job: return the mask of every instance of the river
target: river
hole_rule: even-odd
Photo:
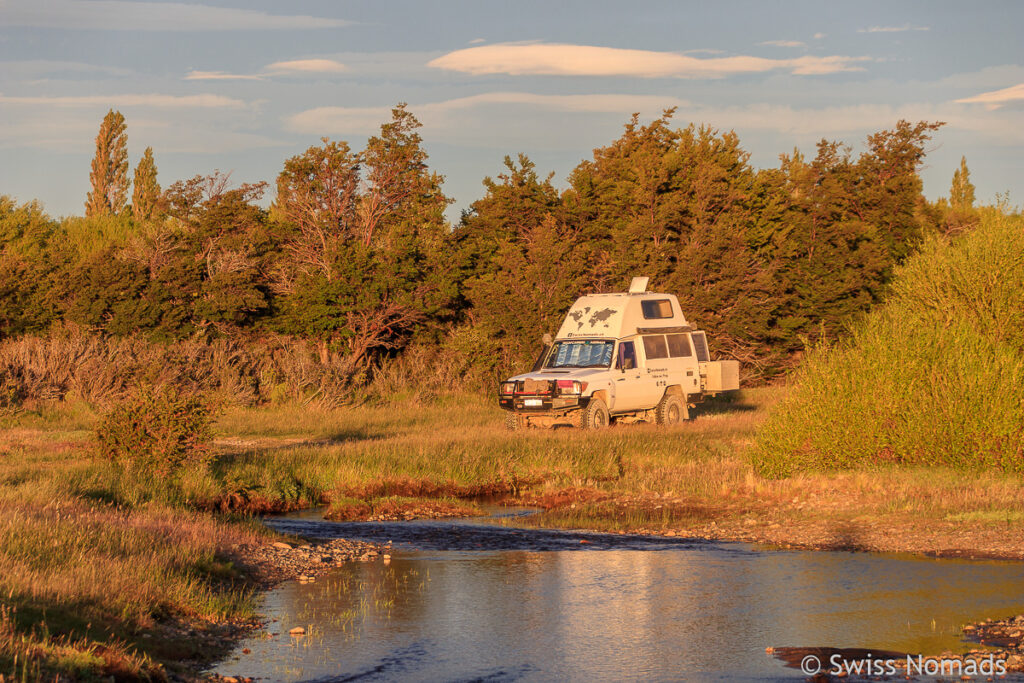
[[[1021,563],[955,560],[860,553],[774,550],[750,545],[655,537],[552,531],[517,527],[514,513],[502,513],[506,519],[372,523],[331,523],[311,511],[267,520],[274,529],[314,537],[336,537],[395,542],[391,561],[352,562],[311,583],[288,582],[264,594],[261,612],[273,620],[264,632],[240,642],[235,654],[212,671],[225,676],[254,676],[266,681],[401,681],[666,680],[789,680],[805,676],[765,652],[768,647],[866,648],[925,655],[971,648],[961,640],[961,626],[975,620],[1024,613],[1024,567]],[[304,637],[290,637],[288,631],[299,625],[308,631]]]

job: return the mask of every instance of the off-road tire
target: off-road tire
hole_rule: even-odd
[[[610,417],[608,409],[604,402],[601,398],[591,398],[587,405],[580,412],[580,428],[587,430],[598,430],[606,428],[610,425]]]
[[[505,421],[505,428],[509,431],[521,431],[525,426],[520,416],[514,412],[506,412]]]
[[[689,415],[688,406],[685,400],[676,394],[666,394],[659,403],[656,409],[656,424],[669,426],[679,424],[689,419]]]

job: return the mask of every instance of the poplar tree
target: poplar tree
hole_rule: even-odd
[[[975,198],[975,187],[970,181],[969,172],[965,157],[961,157],[960,168],[955,171],[952,180],[950,192],[950,204],[954,210],[969,211],[973,209],[973,205]]]
[[[96,140],[96,152],[92,162],[90,177],[91,189],[85,205],[87,217],[120,212],[125,207],[129,182],[127,174],[128,170],[125,116],[110,109],[102,122]]]
[[[161,189],[157,181],[157,171],[151,147],[147,147],[134,172],[134,187],[132,197],[132,210],[134,217],[137,221],[143,221],[152,218],[156,212],[161,192]]]

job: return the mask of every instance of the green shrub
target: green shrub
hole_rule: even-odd
[[[100,455],[130,467],[149,470],[158,474],[173,473],[185,465],[208,462],[211,456],[209,445],[213,412],[207,400],[198,395],[187,396],[170,387],[155,388],[144,387],[120,402],[104,415],[96,430]]]
[[[1024,474],[1024,220],[989,212],[976,230],[952,241],[933,238],[897,272],[890,300],[865,318],[844,343],[816,348],[796,376],[789,395],[778,404],[759,434],[753,453],[756,467],[767,476],[786,476],[799,471],[893,466],[947,466],[962,470],[993,469]]]

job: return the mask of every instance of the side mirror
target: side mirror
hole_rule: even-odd
[[[542,348],[538,357],[532,367],[531,372],[537,372],[542,369],[547,356],[552,344],[551,334],[545,333],[542,339]]]

